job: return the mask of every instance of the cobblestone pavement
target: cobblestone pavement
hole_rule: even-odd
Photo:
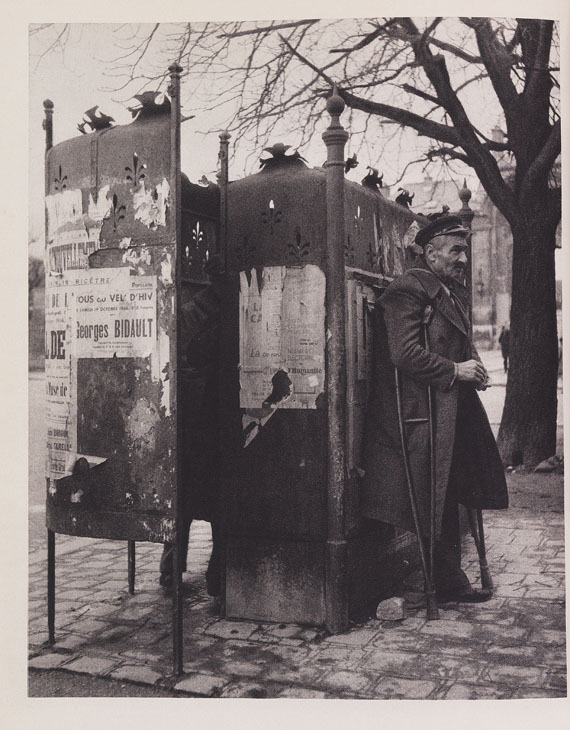
[[[184,675],[172,676],[171,602],[157,585],[160,545],[137,543],[136,593],[127,593],[127,546],[122,542],[56,535],[56,644],[47,646],[46,549],[43,516],[43,436],[37,430],[41,415],[41,378],[35,378],[31,397],[30,492],[29,603],[29,670],[51,669],[113,679],[133,686],[133,695],[150,686],[173,690],[181,696],[212,697],[434,699],[557,698],[566,696],[563,481],[560,474],[509,474],[510,509],[505,512],[485,512],[488,557],[496,588],[494,599],[482,605],[449,604],[442,610],[440,622],[426,622],[424,610],[409,610],[407,619],[400,623],[371,620],[335,637],[305,626],[221,620],[205,590],[204,574],[210,549],[210,525],[199,521],[192,525],[189,570],[185,575],[184,626]],[[500,353],[482,353],[496,386],[482,395],[494,430],[498,427],[505,381]],[[472,539],[465,539],[468,575],[476,582],[478,569]]]
[[[507,512],[486,513],[488,556],[497,591],[491,602],[479,605],[449,604],[441,611],[441,621],[427,623],[423,610],[408,611],[408,617],[401,623],[370,620],[334,637],[311,627],[218,619],[203,578],[210,547],[209,524],[197,522],[192,528],[189,572],[185,574],[184,629],[184,675],[172,676],[171,602],[157,585],[157,569],[161,545],[137,543],[137,587],[132,597],[126,590],[127,551],[125,542],[56,536],[57,570],[56,645],[46,646],[46,557],[44,544],[32,545],[30,558],[29,630],[31,670],[51,668],[172,689],[189,696],[210,697],[448,699],[554,698],[566,696],[566,677],[562,476],[513,474],[509,478],[514,504]],[[466,541],[467,573],[476,582],[478,561],[470,537]]]

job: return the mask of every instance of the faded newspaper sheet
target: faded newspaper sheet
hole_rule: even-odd
[[[313,264],[300,267],[273,266],[240,274],[240,404],[242,408],[316,408],[317,397],[324,391],[325,327],[325,276],[321,269]]]

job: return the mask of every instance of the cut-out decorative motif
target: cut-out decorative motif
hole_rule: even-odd
[[[62,175],[62,168],[59,164],[58,171],[58,176],[54,178],[55,191],[60,192],[67,189],[67,175]]]
[[[113,230],[116,231],[119,223],[125,218],[126,205],[119,205],[117,194],[113,194],[112,199],[111,213],[113,221]]]
[[[266,211],[262,212],[262,220],[264,224],[268,224],[270,228],[270,234],[273,235],[276,225],[282,221],[282,212],[275,209],[275,204],[273,200],[270,200],[269,205],[269,213]]]
[[[297,261],[300,262],[309,255],[310,249],[310,241],[303,241],[299,227],[295,227],[295,242],[288,243],[288,249],[289,255]]]
[[[351,239],[350,235],[348,235],[347,240],[345,244],[345,260],[347,264],[352,265],[354,264],[355,253],[354,250],[354,245]]]
[[[136,152],[133,155],[133,164],[132,168],[129,166],[125,166],[126,180],[133,183],[137,187],[145,179],[146,175],[145,171],[147,166],[144,163],[140,164],[138,156]]]

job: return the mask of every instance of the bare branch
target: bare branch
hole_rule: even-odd
[[[437,157],[448,158],[461,161],[467,165],[471,166],[471,163],[468,157],[465,153],[460,152],[454,148],[448,147],[439,147],[441,148],[430,149],[426,154],[425,158],[431,161]]]
[[[413,127],[419,134],[433,137],[439,141],[459,144],[459,138],[454,128],[446,125],[431,121],[422,116],[401,108],[373,101],[359,97],[344,89],[337,87],[339,94],[350,107],[372,114],[386,117],[400,124]],[[295,56],[322,78],[332,87],[335,82],[320,69],[291,46],[285,39],[281,37],[282,41]]]
[[[264,33],[268,31],[274,31],[291,27],[295,28],[307,25],[313,25],[320,21],[317,19],[308,19],[299,21],[277,24],[256,28],[237,31],[230,33],[223,33],[216,36],[219,38],[225,38],[229,39],[249,35]]]

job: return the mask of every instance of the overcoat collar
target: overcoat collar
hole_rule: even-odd
[[[418,277],[428,296],[435,304],[437,310],[465,335],[468,336],[469,324],[468,317],[465,311],[462,299],[463,291],[457,292],[455,298],[456,306],[445,290],[442,282],[439,278],[427,265],[422,259],[407,271]],[[461,285],[454,285],[454,288],[465,290]]]

